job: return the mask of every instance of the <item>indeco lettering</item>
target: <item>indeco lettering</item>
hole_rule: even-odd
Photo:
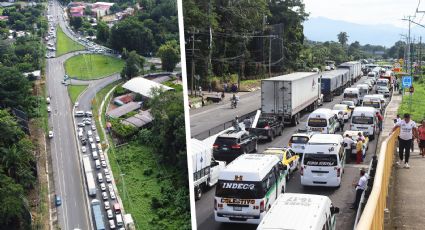
[[[249,190],[253,190],[255,186],[254,184],[250,184],[236,183],[223,183],[223,188],[228,189],[238,189]]]

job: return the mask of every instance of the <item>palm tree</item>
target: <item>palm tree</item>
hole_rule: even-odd
[[[348,38],[349,37],[346,32],[341,32],[337,35],[339,43],[343,46],[345,46],[347,44]]]

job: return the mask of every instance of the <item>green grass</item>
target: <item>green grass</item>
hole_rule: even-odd
[[[162,84],[170,87],[174,89],[175,89],[176,92],[181,92],[183,91],[183,87],[182,84],[176,84],[171,81],[166,81],[168,82],[163,82]]]
[[[421,83],[414,83],[415,92],[414,93],[411,100],[412,104],[411,106],[411,110],[409,110],[409,105],[410,97],[409,93],[406,92],[403,98],[402,104],[400,106],[398,112],[399,114],[410,113],[412,117],[412,118],[415,122],[419,122],[423,119],[425,118],[425,105],[424,101],[425,95],[425,84]]]
[[[67,36],[62,30],[59,26],[58,26],[56,30],[57,41],[56,48],[56,56],[58,56],[71,52],[86,49],[82,45],[74,41]]]
[[[69,85],[68,87],[68,91],[70,98],[72,102],[72,104],[76,104],[75,103],[78,97],[81,93],[82,92],[89,86],[87,85]]]
[[[71,77],[80,79],[84,80],[95,79],[109,76],[115,73],[121,72],[121,71],[125,64],[123,60],[109,56],[97,54],[83,54],[81,55],[73,56],[65,62],[65,69],[67,74]]]

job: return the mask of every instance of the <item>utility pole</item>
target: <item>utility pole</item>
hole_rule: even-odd
[[[272,36],[269,36],[269,78],[271,78],[271,48],[272,42],[271,44],[272,38]]]
[[[408,34],[408,50],[407,55],[409,59],[410,64],[409,62],[410,75],[412,76],[412,65],[410,56],[411,44],[410,45],[411,39],[410,41],[411,37],[410,39],[411,27],[411,16],[408,16],[409,25]]]
[[[192,61],[191,74],[191,95],[193,95],[194,85],[194,81],[195,67],[194,56],[195,40],[195,28],[193,28],[192,31],[192,38],[191,36],[192,42],[192,58],[191,63]]]

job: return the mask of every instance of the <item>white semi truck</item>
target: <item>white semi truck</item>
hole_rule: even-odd
[[[218,176],[220,171],[226,167],[226,163],[221,161],[217,161],[212,158],[212,146],[208,146],[203,142],[196,139],[191,139],[191,148],[192,170],[194,181],[195,199],[198,200],[201,198],[203,190],[216,184],[218,180]]]
[[[298,124],[301,116],[301,112],[306,111],[314,111],[322,102],[321,91],[321,87],[319,82],[320,74],[315,72],[297,72],[267,79],[261,81],[261,107],[262,115],[269,115],[276,116],[285,123],[290,123],[294,125]]]

